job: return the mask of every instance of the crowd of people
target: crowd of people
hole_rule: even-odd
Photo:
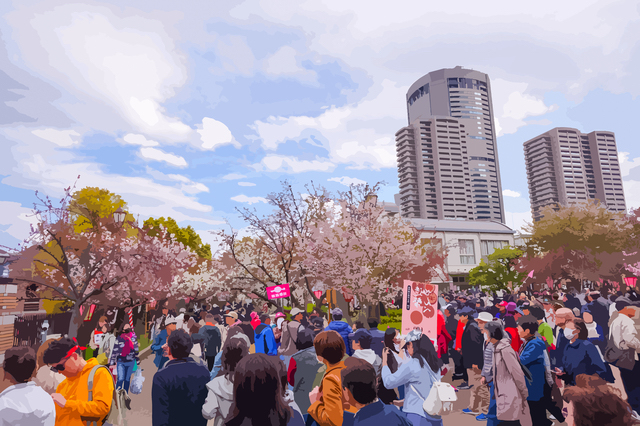
[[[197,312],[161,307],[151,326],[151,349],[156,368],[151,381],[152,425],[326,426],[355,425],[439,426],[448,423],[446,416],[429,415],[422,406],[438,381],[449,380],[459,392],[469,392],[469,405],[462,410],[472,423],[485,422],[489,425],[550,426],[554,420],[571,425],[629,425],[640,418],[640,367],[638,362],[640,317],[640,297],[632,290],[623,295],[595,291],[542,293],[490,294],[473,290],[440,294],[436,336],[427,336],[417,329],[403,335],[395,327],[380,331],[376,318],[350,325],[339,307],[328,314],[321,309],[257,312],[250,303],[204,306]],[[105,320],[101,317],[89,343],[96,357],[85,360],[77,340],[68,336],[46,341],[36,352],[23,346],[6,351],[3,367],[11,386],[0,394],[0,425],[82,425],[114,423],[130,403],[131,377],[140,364],[138,338],[127,321],[113,334]],[[618,370],[626,397],[613,385]]]

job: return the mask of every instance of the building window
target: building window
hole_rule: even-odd
[[[487,261],[489,255],[493,253],[497,249],[501,249],[505,247],[509,244],[508,241],[485,240],[481,240],[481,252],[482,260]]]
[[[464,265],[475,265],[475,259],[474,240],[458,240],[460,251],[460,263]]]

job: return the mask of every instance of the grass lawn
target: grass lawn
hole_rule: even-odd
[[[400,321],[398,322],[393,322],[385,324],[380,324],[378,325],[378,329],[382,331],[386,331],[389,328],[395,328],[398,330],[402,329],[401,328],[401,323]]]
[[[139,350],[141,351],[151,345],[152,342],[149,340],[148,336],[144,335],[138,339],[139,345]]]

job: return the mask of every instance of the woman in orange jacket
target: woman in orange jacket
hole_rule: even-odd
[[[314,340],[314,345],[318,360],[325,364],[327,368],[320,386],[315,388],[309,395],[311,405],[308,410],[309,415],[316,421],[319,426],[342,426],[345,416],[353,417],[356,410],[348,405],[344,399],[341,381],[341,372],[345,367],[342,361],[346,350],[343,338],[337,332],[329,330],[319,333]]]

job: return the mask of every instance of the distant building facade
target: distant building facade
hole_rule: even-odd
[[[489,78],[485,73],[456,67],[452,69],[443,69],[429,73],[414,83],[407,93],[408,125],[396,132],[396,143],[400,192],[396,198],[402,216],[409,218],[473,220],[494,220],[504,223],[504,211]]]
[[[543,207],[556,204],[566,206],[577,203],[597,200],[606,205],[609,210],[619,212],[626,212],[626,206],[614,132],[596,131],[586,134],[574,128],[557,127],[523,143],[532,213],[534,221],[539,221],[542,217],[541,211]]]

